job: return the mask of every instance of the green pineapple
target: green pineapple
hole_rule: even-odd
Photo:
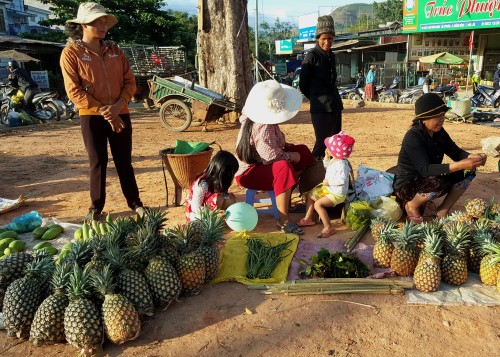
[[[103,327],[99,312],[94,304],[89,298],[92,293],[89,272],[87,268],[82,270],[75,264],[70,279],[68,296],[70,301],[64,313],[64,327],[66,339],[72,346],[79,350],[82,355],[88,356],[102,350],[103,336]]]
[[[36,258],[31,262],[26,264],[25,276],[16,280],[10,284],[6,291],[4,301],[3,311],[4,323],[10,337],[24,338],[28,336],[33,318],[39,306],[43,299],[41,288],[44,282],[51,276],[55,266],[54,261],[50,258],[42,257],[44,258]]]
[[[445,237],[444,242],[445,254],[441,266],[442,278],[447,283],[455,285],[461,285],[467,281],[467,253],[470,241],[470,227],[460,222],[455,222],[454,224],[450,225],[445,228]]]
[[[101,307],[104,329],[106,335],[110,341],[116,344],[122,344],[127,341],[136,339],[140,335],[141,329],[141,323],[138,314],[133,305],[127,298],[120,294],[114,292],[115,286],[109,266],[105,266],[102,271],[93,270],[91,274],[94,287],[98,292],[104,296],[104,302]]]
[[[200,215],[200,221],[202,222],[204,229],[201,245],[196,251],[204,257],[205,263],[205,283],[209,282],[215,278],[219,270],[220,262],[220,255],[219,248],[217,244],[218,243],[223,241],[224,227],[224,220],[220,215],[218,211],[211,211],[208,206],[205,206]]]
[[[44,300],[37,310],[34,317],[30,332],[29,340],[36,346],[40,346],[44,344],[53,344],[65,341],[64,326],[64,313],[69,301],[66,293],[66,289],[71,271],[70,265],[66,264],[56,266],[52,281],[54,293]]]
[[[66,256],[63,261],[69,264],[73,264],[77,265],[81,268],[85,267],[86,264],[90,262],[93,253],[91,243],[87,241],[80,240],[73,243],[70,252]]]
[[[158,306],[168,306],[173,301],[177,299],[183,289],[177,273],[174,267],[162,257],[156,256],[149,261],[149,263],[144,272],[150,287],[154,302]]]
[[[422,225],[416,225],[410,221],[404,223],[402,230],[398,230],[398,234],[394,237],[394,243],[395,247],[392,253],[390,266],[392,271],[401,276],[408,276],[412,275],[418,262],[418,256],[417,245],[422,238]]]
[[[139,315],[143,315],[152,316],[154,311],[154,306],[151,292],[145,275],[140,271],[134,269],[134,267],[141,266],[141,264],[137,265],[136,263],[139,259],[135,259],[136,253],[124,252],[116,246],[109,248],[105,255],[107,260],[117,272],[116,277],[117,292],[127,298],[134,306]]]
[[[468,253],[467,260],[468,269],[472,272],[479,273],[481,261],[486,254],[483,249],[486,242],[491,243],[491,244],[495,243],[490,232],[486,230],[476,230],[472,236],[472,239]]]
[[[415,286],[419,291],[426,292],[433,292],[438,290],[441,280],[440,256],[442,255],[442,246],[441,237],[439,232],[440,231],[431,226],[425,227],[423,232],[424,238],[424,247],[420,254],[417,266],[414,273],[413,279]]]
[[[393,223],[394,227],[392,228],[396,228],[396,223],[395,221],[391,221],[385,218],[381,217],[376,217],[370,221],[370,229],[372,236],[375,241],[378,241],[380,238],[380,233],[385,224],[389,222]]]
[[[158,208],[145,208],[145,211],[143,219],[143,225],[150,227],[151,231],[157,234],[161,233],[161,231],[164,227],[166,220],[166,216],[165,212],[163,212]]]
[[[0,261],[0,311],[2,311],[4,296],[8,286],[15,280],[23,276],[25,265],[33,260],[33,256],[26,252],[17,252],[3,257]]]

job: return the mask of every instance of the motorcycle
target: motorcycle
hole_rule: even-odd
[[[350,93],[353,93],[355,90],[355,84],[349,84],[338,88],[338,90],[339,94],[342,99],[348,99]]]
[[[38,120],[44,122],[51,120],[59,121],[61,117],[61,114],[65,114],[66,108],[62,101],[57,99],[58,93],[56,92],[43,92],[35,94],[32,100],[32,103],[35,108],[33,112],[28,114]],[[12,101],[13,96],[18,92],[18,89],[10,87],[8,84],[1,84],[0,87],[7,88],[8,89],[4,96],[0,110],[0,121],[4,124],[8,124],[8,115],[11,110],[16,111],[26,111],[23,107],[22,100],[15,102]]]
[[[77,114],[77,110],[75,104],[69,99],[68,98],[65,104],[65,112],[64,114],[66,119],[71,119]]]
[[[395,77],[391,85],[379,95],[379,101],[382,102],[390,103],[394,103],[398,102],[398,99],[401,94],[401,92],[399,89],[400,81],[401,81],[400,77]]]
[[[452,97],[456,97],[457,87],[452,85],[446,85],[444,86],[439,86],[434,89],[434,92],[444,100],[446,101],[448,99]]]
[[[402,91],[401,92],[400,96],[398,98],[398,103],[405,104],[414,104],[418,98],[424,94],[422,86],[416,86],[412,87],[409,87]]]
[[[490,86],[478,85],[475,92],[471,98],[472,106],[477,107],[488,107],[488,106],[496,108],[500,108],[500,89],[496,89]]]
[[[364,99],[365,93],[365,91],[363,87],[359,86],[356,85],[355,90],[351,93],[349,93],[348,98],[348,99],[352,100],[356,100],[355,101]],[[384,84],[380,84],[375,86],[375,94],[376,92],[375,98],[379,98],[380,93],[386,89],[388,85]]]

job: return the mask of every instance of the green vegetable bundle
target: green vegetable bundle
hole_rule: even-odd
[[[363,278],[369,275],[370,271],[369,267],[360,260],[355,254],[351,254],[339,252],[330,253],[327,249],[321,247],[316,256],[311,256],[311,264],[309,264],[305,261],[299,258],[299,263],[306,266],[306,268],[298,273],[300,277],[335,278]]]
[[[370,211],[373,209],[367,201],[355,201],[350,203],[346,216],[345,222],[348,228],[355,231],[359,229],[366,224],[370,224],[369,223],[371,219]]]
[[[294,239],[272,246],[270,242],[264,242],[260,239],[256,238],[249,238],[246,243],[248,247],[247,266],[247,272],[246,277],[250,279],[258,278],[261,279],[268,279],[272,277],[272,274],[278,264],[287,256],[292,252],[288,248]],[[287,249],[288,254],[281,254]]]

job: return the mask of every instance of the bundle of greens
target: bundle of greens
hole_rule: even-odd
[[[339,252],[330,253],[327,249],[321,247],[316,256],[311,256],[311,264],[299,258],[299,263],[306,266],[306,268],[298,273],[301,278],[309,277],[326,278],[363,278],[370,275],[370,268],[359,259],[355,254],[351,254]]]
[[[348,228],[355,231],[357,230],[366,224],[370,222],[371,218],[370,211],[374,210],[367,201],[354,201],[356,202],[351,202],[347,211],[345,222]]]
[[[246,243],[248,247],[247,266],[247,272],[246,277],[250,279],[258,278],[261,279],[267,279],[271,278],[273,272],[278,264],[293,251],[287,249],[294,239],[272,246],[270,242],[264,242],[258,238],[249,238]],[[289,252],[287,254],[283,254],[284,250]]]

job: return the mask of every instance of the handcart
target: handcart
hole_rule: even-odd
[[[155,76],[147,82],[150,90],[149,97],[160,110],[160,120],[163,126],[172,131],[180,132],[185,130],[191,125],[199,125],[206,124],[207,121],[216,120],[226,113],[240,110],[239,106],[222,95],[180,77],[168,78],[163,78],[158,76]]]

